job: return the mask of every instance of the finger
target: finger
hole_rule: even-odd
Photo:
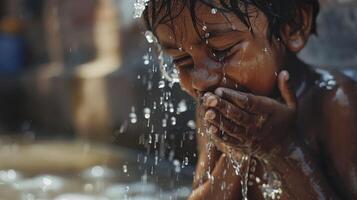
[[[247,127],[253,123],[255,119],[255,117],[250,115],[239,107],[234,105],[231,103],[215,95],[210,93],[211,94],[205,95],[204,101],[204,105],[207,107],[214,108],[218,111],[224,116],[228,119],[232,120],[235,123],[239,125]]]
[[[296,97],[294,92],[292,89],[292,88],[289,83],[289,74],[286,70],[282,70],[284,71],[281,71],[278,77],[278,86],[282,96],[286,103],[289,108],[296,109]]]
[[[242,135],[247,133],[245,128],[234,123],[223,116],[222,115],[218,115],[216,111],[212,109],[209,109],[205,114],[205,120],[219,128],[219,129],[223,131],[230,136],[236,139],[240,142],[242,142],[245,140],[247,140],[248,139]]]
[[[239,149],[237,146],[237,141],[233,138],[229,136],[225,136],[224,138],[221,138],[220,133],[215,133],[210,135],[213,143],[216,147],[216,148],[222,152],[227,154],[231,156],[236,160],[241,160],[241,157],[242,159],[244,153],[243,149]],[[220,131],[216,128],[217,131],[220,132]],[[214,127],[213,124],[212,127]]]
[[[237,91],[231,89],[225,88],[220,87],[215,90],[215,94],[230,102],[244,110],[250,113],[258,114],[266,111],[266,108],[268,108],[272,102],[269,98],[254,95]]]

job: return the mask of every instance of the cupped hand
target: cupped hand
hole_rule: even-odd
[[[280,102],[274,99],[268,97],[255,95],[225,88],[217,88],[214,93],[206,93],[203,98],[203,104],[206,108],[205,117],[205,121],[217,147],[224,152],[231,151],[232,149],[245,149],[250,148],[249,151],[258,149],[271,150],[274,146],[278,145],[291,134],[294,127],[297,106],[295,94],[289,85],[289,73],[283,70],[278,77],[278,86],[285,103]]]

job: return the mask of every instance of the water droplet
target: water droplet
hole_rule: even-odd
[[[174,161],[173,159],[173,164],[175,168],[175,172],[178,173],[181,171],[181,166],[180,168],[181,164],[180,161],[176,159]]]
[[[150,63],[149,55],[147,54],[143,56],[144,64],[145,65],[149,65]]]
[[[152,82],[150,81],[148,81],[147,85],[147,89],[149,92],[152,88]]]
[[[188,166],[189,162],[189,161],[188,157],[185,157],[184,160],[184,165],[187,166]]]
[[[167,127],[167,120],[166,119],[162,119],[162,127],[165,127],[163,128]]]
[[[225,75],[223,77],[223,83],[226,84],[227,83],[227,79]]]
[[[259,177],[256,177],[255,180],[257,184],[258,182],[258,185],[261,181]]]
[[[150,133],[148,136],[148,143],[151,144],[152,144],[152,137]]]
[[[165,81],[161,80],[160,82],[159,80],[158,87],[159,89],[160,87],[160,89],[165,87]]]
[[[159,141],[159,134],[155,134],[155,143],[158,143]]]
[[[133,125],[134,124],[137,122],[137,116],[135,112],[135,107],[132,107],[131,109],[131,113],[129,115],[130,121]]]
[[[173,113],[175,111],[173,107],[170,107],[169,110],[170,113]]]
[[[212,14],[216,14],[218,10],[216,9],[218,8],[212,8],[211,11]]]
[[[172,116],[174,117],[171,117],[171,125],[175,126],[176,124],[176,117]]]
[[[96,166],[92,168],[91,171],[91,175],[94,177],[102,177],[104,174],[104,169],[100,166]]]
[[[148,42],[149,43],[153,43],[157,41],[156,37],[154,35],[151,31],[146,31],[145,33],[145,37]],[[149,49],[149,53],[151,50],[152,49]]]
[[[144,108],[144,112],[143,110],[144,114],[144,116],[146,119],[150,118],[151,111],[150,108]]]
[[[129,118],[130,116],[130,121],[133,125],[134,124],[137,122],[137,117],[135,113],[130,113]]]
[[[124,133],[127,129],[128,123],[127,121],[124,121],[122,125],[120,127],[119,132],[120,134]]]
[[[127,173],[128,172],[127,165],[123,165],[122,168],[124,173]]]
[[[187,126],[193,130],[196,128],[196,125],[194,120],[191,120],[187,122]]]
[[[181,100],[178,104],[177,109],[177,113],[179,114],[187,111],[188,107],[187,109],[187,104],[185,100]]]

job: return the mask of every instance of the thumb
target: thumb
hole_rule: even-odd
[[[278,77],[278,86],[281,93],[281,95],[285,101],[288,107],[291,108],[296,109],[296,97],[294,92],[292,88],[289,83],[289,75],[288,71],[284,70],[282,71],[281,71]]]

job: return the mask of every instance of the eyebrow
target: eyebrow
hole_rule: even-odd
[[[178,49],[176,44],[170,43],[172,42],[160,41],[159,39],[159,43],[161,47],[161,49],[165,50]]]

